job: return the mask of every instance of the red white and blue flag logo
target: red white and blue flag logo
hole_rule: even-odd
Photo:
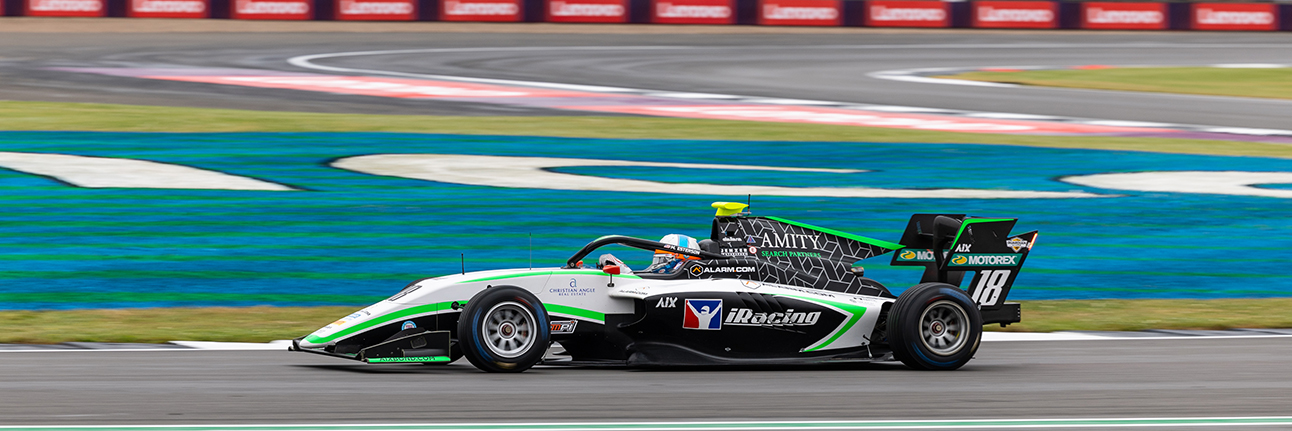
[[[683,329],[713,330],[720,330],[722,323],[721,319],[722,311],[722,299],[686,299],[685,304],[683,325]]]

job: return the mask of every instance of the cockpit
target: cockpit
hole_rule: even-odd
[[[648,278],[674,278],[682,273],[693,262],[715,259],[728,259],[727,256],[699,249],[700,242],[684,235],[671,234],[658,241],[615,235],[602,237],[589,243],[567,261],[566,268],[581,268],[586,266],[583,259],[599,249],[611,246],[620,246],[635,249],[627,252],[626,256],[649,250],[651,258],[650,262],[634,260],[631,266],[621,258],[612,253],[600,254],[596,262],[596,268],[601,269],[611,266],[617,267],[620,274],[630,274]]]

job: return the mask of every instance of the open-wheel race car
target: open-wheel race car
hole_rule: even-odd
[[[799,364],[898,360],[917,370],[953,370],[965,365],[978,349],[984,323],[1005,325],[1021,321],[1019,304],[1004,301],[1038,234],[1034,232],[1011,235],[1016,218],[969,218],[959,214],[913,214],[898,244],[774,217],[754,216],[745,211],[746,204],[718,202],[710,238],[700,241],[672,234],[659,241],[612,235],[595,239],[569,258],[564,267],[481,271],[417,280],[390,297],[293,341],[291,349],[374,363],[449,363],[464,356],[479,369],[492,372],[521,372],[537,364],[659,366]],[[892,265],[925,267],[921,282],[896,297],[854,263],[893,251]],[[635,272],[616,255],[600,254],[593,267],[583,260],[605,246],[646,250],[654,261]],[[959,287],[967,271],[974,274],[965,291]],[[548,354],[553,342],[564,351]]]

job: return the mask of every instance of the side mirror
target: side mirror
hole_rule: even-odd
[[[612,275],[619,275],[621,272],[621,268],[616,265],[607,265],[602,268],[602,272]]]

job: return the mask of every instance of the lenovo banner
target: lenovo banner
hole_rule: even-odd
[[[231,17],[235,19],[270,20],[308,20],[313,18],[313,0],[233,0]]]
[[[734,0],[652,0],[652,22],[666,24],[734,24],[736,19]]]
[[[628,0],[547,0],[546,22],[618,23],[628,22]]]
[[[842,25],[842,7],[839,0],[759,0],[758,24],[763,25],[831,26],[837,26]]]
[[[947,2],[939,1],[871,0],[866,2],[864,24],[868,27],[950,27],[950,15]]]
[[[1196,30],[1217,30],[1272,31],[1278,29],[1278,10],[1276,4],[1208,3],[1196,3],[1192,5],[1193,11],[1193,19],[1192,28]]]
[[[127,17],[154,18],[209,18],[209,0],[127,0]]]
[[[107,8],[106,0],[26,0],[26,16],[77,17],[104,17]]]
[[[441,13],[440,19],[444,21],[482,21],[505,22],[517,22],[523,20],[523,9],[521,0],[441,0]]]
[[[399,21],[409,21],[417,19],[415,0],[336,0],[335,18],[339,20]]]
[[[1166,3],[1126,3],[1104,2],[1082,3],[1082,14],[1081,27],[1088,29],[1128,29],[1163,30],[1168,28],[1168,12]]]
[[[1058,23],[1056,3],[1047,1],[974,1],[972,7],[972,25],[976,28],[1056,28]]]

